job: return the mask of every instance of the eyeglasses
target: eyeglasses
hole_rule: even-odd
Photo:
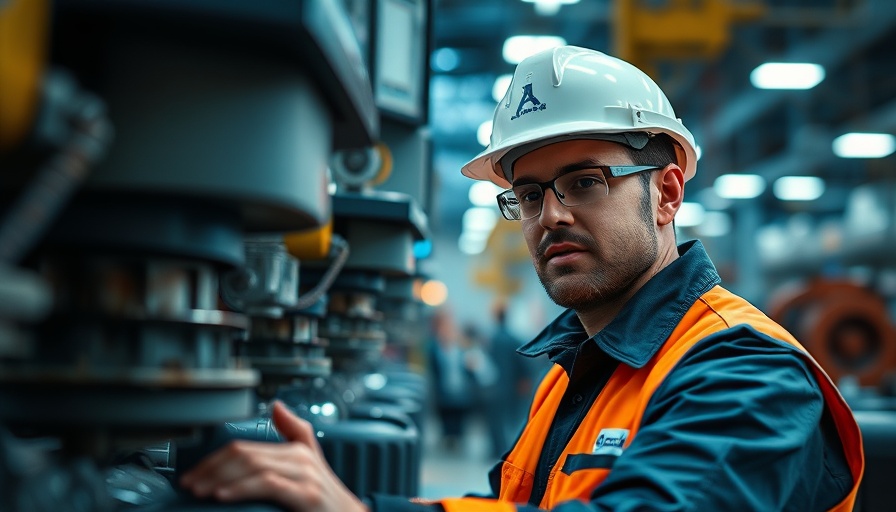
[[[577,206],[596,202],[607,196],[609,192],[607,177],[620,177],[651,170],[659,169],[663,166],[632,166],[603,166],[578,170],[561,175],[550,181],[539,183],[530,183],[518,185],[497,195],[497,201],[503,216],[509,220],[525,220],[539,216],[542,210],[545,190],[552,189],[560,203],[567,207]]]

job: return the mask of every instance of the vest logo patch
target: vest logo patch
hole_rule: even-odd
[[[534,111],[545,110],[547,106],[546,103],[542,103],[534,94],[532,90],[532,84],[528,83],[523,86],[523,94],[515,114],[509,119],[514,120],[521,116]],[[523,108],[531,102],[532,106],[528,108]]]
[[[624,446],[629,434],[629,430],[616,428],[601,429],[593,448],[592,454],[599,455],[613,455],[618,456],[623,453]]]

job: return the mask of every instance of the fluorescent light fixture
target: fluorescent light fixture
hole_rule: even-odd
[[[825,182],[821,178],[812,176],[786,176],[777,179],[773,185],[773,194],[779,199],[785,201],[810,201],[818,198],[825,192]]]
[[[755,240],[759,250],[758,253],[761,259],[776,259],[784,256],[792,251],[792,239],[787,233],[783,226],[774,224],[759,227],[755,235]]]
[[[715,181],[713,187],[716,193],[720,198],[735,199],[748,199],[757,197],[765,190],[766,184],[764,179],[760,175],[746,174],[727,174],[718,177]]]
[[[490,139],[492,131],[493,121],[491,120],[487,120],[480,125],[477,130],[477,141],[483,146],[488,146],[490,142]]]
[[[706,187],[696,193],[695,197],[699,203],[703,205],[708,210],[712,210],[719,211],[724,210],[732,206],[733,202],[732,200],[719,197],[713,187]]]
[[[832,146],[833,152],[838,156],[844,158],[883,158],[893,153],[896,148],[896,139],[893,135],[886,133],[862,133],[854,132],[842,135],[833,140]]]
[[[559,11],[561,6],[574,4],[579,2],[579,0],[522,0],[527,3],[533,3],[536,13],[543,16],[549,16],[554,15]]]
[[[483,207],[473,207],[468,209],[464,212],[462,220],[463,232],[467,233],[480,232],[488,233],[493,229],[497,222],[497,213],[495,209]]]
[[[431,57],[431,66],[434,71],[450,72],[456,69],[460,63],[460,55],[458,51],[453,48],[445,47],[434,51]]]
[[[706,212],[702,223],[696,227],[696,234],[701,237],[719,237],[727,235],[731,230],[732,221],[729,214],[725,212],[715,211]]]
[[[704,208],[701,204],[692,202],[683,202],[680,207],[675,217],[675,223],[677,227],[691,227],[696,226],[702,223],[704,218],[705,212]]]
[[[519,35],[508,38],[504,43],[502,53],[504,60],[511,64],[518,64],[524,59],[538,52],[566,44],[566,40],[558,36],[530,35]]]
[[[458,247],[463,253],[473,255],[483,252],[486,246],[488,238],[497,221],[497,213],[495,208],[477,207],[473,207],[468,209],[464,212],[462,221],[463,229],[460,237],[458,241]]]
[[[504,97],[512,81],[512,74],[504,74],[497,77],[494,83],[492,90],[492,97],[496,102],[500,102]]]
[[[817,64],[809,63],[781,63],[769,62],[759,66],[751,72],[750,79],[754,87],[761,89],[782,89],[803,90],[813,88],[825,78],[825,71],[823,67]]]
[[[485,250],[487,243],[487,234],[483,233],[479,233],[463,232],[458,241],[458,246],[461,252],[470,255],[476,255],[481,253]]]
[[[483,207],[496,207],[497,203],[496,196],[504,190],[489,181],[475,181],[470,187],[468,195],[470,201],[474,206]]]

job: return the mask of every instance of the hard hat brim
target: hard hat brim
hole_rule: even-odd
[[[504,188],[511,188],[510,169],[507,169],[507,177],[501,164],[511,163],[527,153],[557,142],[582,139],[603,140],[619,143],[638,149],[644,148],[632,144],[633,140],[626,135],[634,131],[602,131],[591,123],[573,123],[560,128],[559,133],[546,134],[538,138],[531,138],[531,134],[523,133],[513,139],[505,140],[501,147],[494,148],[488,147],[462,167],[461,173],[470,178],[480,180],[488,180]],[[677,131],[659,127],[655,127],[640,133],[665,133],[672,137],[684,151],[685,161],[684,169],[686,182],[695,174],[696,164],[696,155],[692,148],[694,142],[685,138]],[[501,162],[508,153],[514,153],[508,162]]]

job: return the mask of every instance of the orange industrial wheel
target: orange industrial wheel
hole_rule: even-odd
[[[872,290],[847,281],[815,280],[800,289],[785,293],[776,298],[769,309],[771,317],[790,331],[823,367],[836,383],[845,375],[855,376],[863,386],[878,386],[886,376],[896,370],[896,333],[890,320],[884,299]]]

